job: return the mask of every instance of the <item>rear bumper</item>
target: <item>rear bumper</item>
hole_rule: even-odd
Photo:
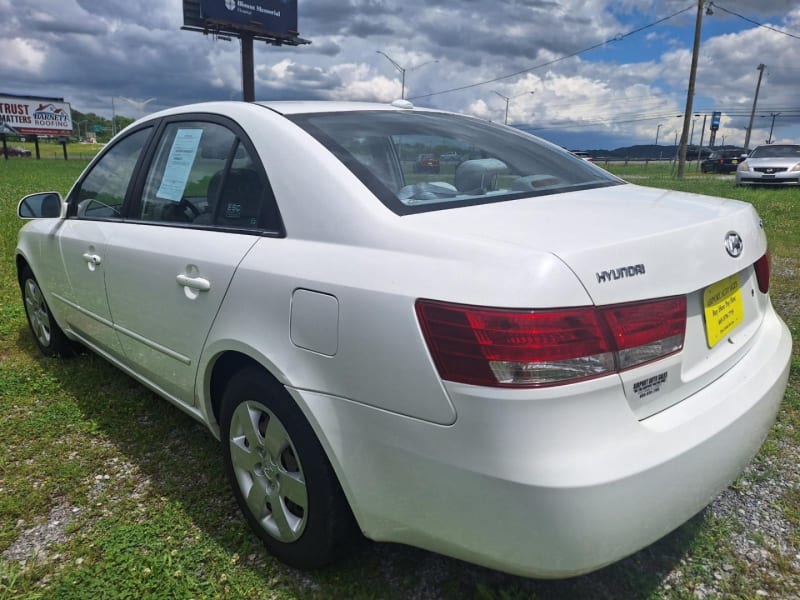
[[[564,396],[564,389],[510,391],[446,384],[459,416],[452,426],[435,425],[322,394],[289,389],[309,417],[329,455],[361,527],[372,539],[406,543],[507,572],[534,577],[566,577],[594,570],[634,552],[667,534],[704,507],[739,474],[758,450],[775,417],[788,380],[791,338],[787,328],[770,309],[750,351],[727,373],[685,401],[640,422],[634,419],[615,376],[570,386],[570,396]]]

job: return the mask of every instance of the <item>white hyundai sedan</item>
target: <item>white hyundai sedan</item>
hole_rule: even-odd
[[[15,258],[26,311],[37,344],[46,355],[68,355],[79,342],[203,423],[220,439],[225,468],[244,516],[272,553],[289,564],[308,568],[330,562],[359,530],[368,538],[409,544],[518,575],[561,578],[598,569],[657,540],[701,510],[742,471],[767,436],[787,384],[792,338],[769,301],[770,265],[763,223],[748,203],[634,186],[534,136],[469,117],[397,104],[293,103],[207,103],[169,110],[141,119],[119,134],[87,168],[64,200],[52,191],[23,198],[18,214],[29,221],[21,230]],[[436,173],[414,173],[419,154],[457,155]]]

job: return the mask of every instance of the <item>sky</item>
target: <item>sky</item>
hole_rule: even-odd
[[[695,0],[298,0],[298,31],[311,45],[278,47],[255,43],[255,88],[257,100],[346,100],[388,102],[401,97],[401,73],[381,52],[405,69],[405,94],[416,106],[452,110],[503,123],[508,99],[508,122],[572,149],[598,149],[640,144],[674,144],[683,122],[697,9]],[[110,117],[114,112],[135,118],[163,108],[200,101],[242,99],[240,43],[182,30],[182,0],[0,0],[0,93],[63,98],[75,109]],[[694,144],[708,140],[712,110],[723,112],[716,145],[743,145],[761,64],[765,64],[750,147],[765,142],[774,123],[773,141],[800,143],[800,0],[723,0],[711,3],[711,16],[704,11],[694,107]]]

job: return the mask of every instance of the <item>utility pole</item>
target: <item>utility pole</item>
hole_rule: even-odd
[[[657,127],[657,131],[655,139],[655,146],[658,146],[658,142],[660,130],[663,125],[664,124],[658,124]]]
[[[744,147],[745,151],[749,150],[749,146],[754,118],[756,110],[757,102],[765,64],[762,63],[758,65],[757,70],[759,70],[759,75],[757,84],[748,127],[747,128],[747,132],[745,138]]]
[[[695,84],[701,34],[703,10],[705,0],[698,0],[693,49],[686,103],[683,126],[681,136],[677,174],[677,178],[682,178],[684,174],[689,128],[689,123],[692,117],[693,103],[693,98],[695,91]]]

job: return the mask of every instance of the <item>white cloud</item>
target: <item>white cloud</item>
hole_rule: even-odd
[[[389,102],[401,96],[401,75],[377,50],[384,51],[406,69],[406,96],[418,96],[521,72],[516,76],[454,92],[416,99],[414,104],[461,111],[501,122],[506,104],[493,90],[509,97],[509,121],[550,127],[547,132],[568,132],[588,136],[608,133],[633,142],[652,143],[658,123],[661,142],[671,141],[685,102],[694,14],[692,9],[673,20],[568,60],[558,59],[687,7],[683,0],[559,0],[476,0],[456,2],[442,0],[370,1],[331,3],[327,0],[304,0],[300,5],[300,34],[313,40],[312,46],[293,48],[256,44],[256,94],[262,99],[327,99]],[[4,39],[0,62],[4,92],[63,96],[80,110],[98,110],[110,114],[109,97],[156,98],[147,109],[210,99],[239,98],[241,93],[240,42],[228,43],[181,30],[180,2],[109,0],[100,3],[89,0],[0,0],[0,39]],[[713,23],[733,32],[714,36],[712,26],[706,26],[697,82],[696,108],[709,112],[718,106],[726,110],[721,133],[736,139],[749,112],[760,60],[768,64],[758,106],[783,113],[775,123],[780,135],[800,137],[800,111],[796,98],[800,75],[796,62],[799,41],[753,25],[716,9]],[[800,29],[800,8],[795,0],[720,0],[720,5],[776,27],[797,33]],[[767,118],[757,118],[759,140],[768,132]],[[556,60],[544,68],[531,68]]]
[[[46,50],[39,44],[33,40],[20,38],[10,38],[2,41],[3,50],[0,54],[0,69],[9,75],[16,72],[34,76],[40,75],[43,69],[47,56]]]

